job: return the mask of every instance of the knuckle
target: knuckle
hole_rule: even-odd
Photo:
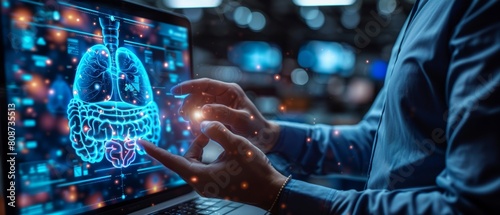
[[[239,93],[243,92],[243,90],[240,85],[236,84],[237,83],[232,83],[232,85],[233,85],[236,92],[241,92]]]
[[[218,129],[218,125],[219,126],[217,122],[213,121],[204,122],[207,123],[204,126],[205,129],[203,129],[209,132],[213,131]]]
[[[208,125],[211,130],[219,132],[224,132],[226,129],[222,124],[218,122],[213,121],[208,123],[210,124]]]
[[[240,123],[242,124],[247,122],[250,117],[250,114],[245,111],[240,111],[242,112],[237,112],[236,117],[234,117],[234,119],[236,123]]]

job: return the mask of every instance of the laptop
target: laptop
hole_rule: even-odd
[[[189,130],[189,124],[177,113],[183,98],[170,94],[169,89],[174,85],[192,78],[191,28],[188,20],[181,16],[125,1],[103,0],[82,1],[34,0],[3,0],[1,4],[2,66],[0,80],[1,140],[3,196],[6,210],[4,214],[36,215],[41,214],[265,214],[264,210],[252,206],[225,200],[202,198],[176,174],[148,156],[136,143],[138,138],[146,139],[175,154],[183,154],[189,146],[193,138]]]

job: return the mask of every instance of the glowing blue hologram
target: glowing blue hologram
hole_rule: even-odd
[[[176,146],[172,145],[168,148],[168,149],[167,151],[175,155],[180,155],[179,151]]]
[[[116,167],[122,167],[120,166],[126,167],[130,165],[135,159],[135,151],[136,145],[135,140],[129,140],[131,139],[123,141],[123,144],[118,141],[115,140],[111,140],[105,143],[105,151],[106,149],[105,155],[108,161],[109,161]]]
[[[165,129],[168,133],[172,131],[170,119],[166,119],[166,129]]]
[[[58,11],[54,11],[53,14],[53,19],[56,21],[60,21],[58,20],[62,17],[60,17],[60,13]]]
[[[24,33],[22,37],[22,48],[25,50],[30,50],[34,48],[35,43],[34,34],[30,33]]]
[[[76,39],[72,38],[68,38],[67,41],[67,53],[73,55],[79,55],[79,41]]]
[[[58,76],[54,82],[52,84],[49,90],[47,106],[48,111],[53,114],[66,114],[68,105],[72,97],[71,90],[67,83],[65,82],[61,76]]]
[[[38,67],[46,67],[47,65],[47,63],[46,63],[49,59],[48,57],[44,56],[36,55],[32,55],[32,60],[35,62],[35,66]]]
[[[43,37],[39,37],[41,38],[38,38],[36,43],[38,44],[36,45],[45,46],[46,44],[46,42]]]
[[[118,47],[118,41],[120,21],[112,17],[99,19],[102,30],[104,45],[98,44],[88,49],[81,59],[77,69],[73,87],[73,98],[69,103],[67,110],[70,130],[70,139],[77,155],[84,161],[92,163],[101,162],[104,157],[116,168],[126,168],[136,159],[136,153],[143,155],[145,153],[136,142],[140,138],[157,144],[160,137],[160,124],[158,106],[153,100],[153,94],[149,79],[143,64],[133,52],[123,47]]]

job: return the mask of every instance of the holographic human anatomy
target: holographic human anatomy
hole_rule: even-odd
[[[119,29],[121,23],[112,16],[99,19],[102,32],[104,45],[98,44],[89,48],[82,58],[77,68],[73,89],[73,97],[68,106],[68,113],[70,132],[70,139],[77,155],[84,161],[91,163],[99,162],[105,157],[115,168],[126,168],[135,160],[136,153],[142,154],[146,153],[135,143],[140,138],[157,144],[160,137],[160,124],[157,104],[153,100],[153,95],[148,76],[143,65],[137,56],[127,48],[118,47]]]

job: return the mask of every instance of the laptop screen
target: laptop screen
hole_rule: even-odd
[[[12,178],[6,170],[3,179],[7,192],[5,202],[9,203],[10,184],[15,182],[15,208],[19,214],[74,214],[134,201],[150,195],[182,186],[186,183],[177,175],[149,157],[135,142],[139,139],[148,140],[175,154],[183,154],[192,139],[188,125],[177,113],[182,99],[169,94],[169,89],[178,83],[191,78],[189,25],[186,19],[117,1],[78,1],[2,0],[2,15],[3,51],[2,86],[5,91],[3,108],[7,113],[7,123],[2,123],[2,140],[9,140],[8,144],[2,144],[6,161],[11,158],[15,161],[3,167],[14,171]]]

